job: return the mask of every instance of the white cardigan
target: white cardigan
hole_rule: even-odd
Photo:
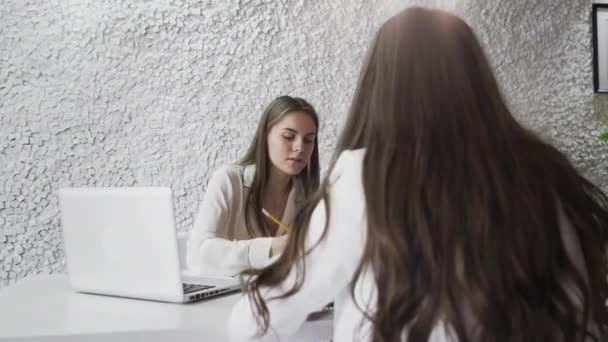
[[[255,222],[251,221],[254,229],[257,233],[257,237],[252,238],[247,231],[245,223],[245,202],[251,186],[255,172],[255,166],[225,165],[217,170],[210,179],[204,199],[199,209],[187,243],[187,254],[186,259],[189,270],[202,275],[227,276],[236,275],[246,268],[255,267],[263,267],[270,262],[271,237],[263,237]],[[296,206],[300,201],[302,192],[300,183],[296,182],[289,195],[281,221],[290,226],[296,214]],[[279,229],[276,236],[282,235],[283,231]]]
[[[350,283],[363,252],[367,233],[366,205],[362,179],[362,166],[365,150],[344,151],[340,156],[330,177],[329,196],[331,213],[326,238],[305,257],[306,273],[301,289],[295,294],[285,299],[268,299],[284,293],[295,282],[295,272],[292,271],[281,285],[275,288],[263,288],[261,292],[269,311],[270,326],[267,335],[259,339],[253,338],[259,330],[252,311],[253,305],[246,295],[242,296],[233,309],[227,328],[232,341],[262,340],[267,341],[290,341],[288,336],[295,333],[306,319],[309,313],[315,311],[334,300],[334,320],[333,342],[370,341],[371,325],[354,303],[350,293]],[[355,288],[356,301],[365,311],[374,312],[377,289],[372,272],[368,268],[363,271]],[[326,223],[325,205],[322,201],[313,211],[305,244],[307,249],[319,240]],[[569,224],[560,224],[562,239],[569,255],[577,266],[584,270],[584,265],[578,241]],[[432,331],[429,342],[457,341],[451,335],[445,324],[439,322]],[[360,330],[359,323],[363,323]]]

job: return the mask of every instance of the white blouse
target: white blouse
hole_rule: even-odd
[[[270,261],[271,237],[263,237],[260,229],[255,225],[255,221],[251,221],[254,230],[259,237],[251,237],[247,231],[245,223],[245,206],[255,172],[255,166],[225,165],[217,170],[210,179],[204,199],[199,209],[187,243],[187,252],[186,259],[189,271],[208,276],[233,276],[250,267],[259,268],[267,265]],[[301,201],[300,197],[303,192],[300,183],[296,182],[290,192],[281,221],[290,226],[296,214],[296,205]],[[283,230],[279,229],[276,236],[283,235]]]

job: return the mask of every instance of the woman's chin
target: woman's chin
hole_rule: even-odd
[[[290,176],[296,176],[300,174],[304,168],[305,167],[299,167],[287,166],[282,169],[282,170],[284,173]]]

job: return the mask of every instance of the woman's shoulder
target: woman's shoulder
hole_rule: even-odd
[[[215,173],[225,174],[230,175],[241,175],[244,170],[246,166],[238,164],[232,164],[228,163],[230,164],[225,164],[216,169]]]
[[[347,170],[359,170],[362,166],[363,160],[365,156],[366,149],[360,148],[361,149],[349,150],[345,150],[341,152],[337,160],[335,165],[334,170],[340,170],[341,173]]]
[[[237,164],[224,164],[216,169],[212,175],[212,179],[219,182],[228,182],[235,185],[243,183],[243,176],[248,166]]]
[[[358,149],[348,150],[344,150],[340,155],[339,159],[344,158],[351,161],[352,162],[362,161],[365,155],[366,149],[364,148],[360,148]]]
[[[366,150],[362,148],[363,149],[345,150],[341,152],[336,161],[330,177],[330,183],[335,183],[338,179],[343,178],[351,179],[360,177],[361,175],[365,153]]]

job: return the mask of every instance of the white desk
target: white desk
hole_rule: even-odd
[[[175,304],[75,293],[71,289],[66,275],[39,275],[28,278],[13,286],[0,290],[0,341],[28,342],[33,341],[82,341],[89,342],[110,341],[114,342],[139,341],[153,342],[158,341],[184,342],[193,341],[226,341],[226,320],[232,307],[242,294],[234,294],[190,304]],[[332,331],[332,314],[324,314],[319,318],[305,323],[297,334],[288,341],[307,341],[321,339],[331,339]]]

